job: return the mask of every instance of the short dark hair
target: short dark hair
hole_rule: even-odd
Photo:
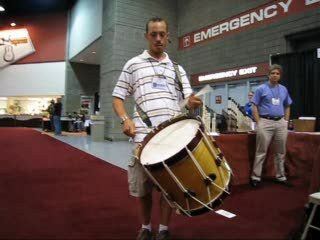
[[[274,64],[270,66],[269,69],[269,74],[274,70],[276,69],[279,70],[279,71],[282,76],[283,72],[283,69],[281,65],[278,64]]]
[[[146,24],[146,33],[148,33],[148,26],[150,22],[163,22],[161,21],[165,22],[166,26],[166,29],[168,33],[169,26],[168,22],[164,19],[160,17],[153,17],[149,19]]]

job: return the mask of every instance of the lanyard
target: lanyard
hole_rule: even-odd
[[[270,86],[269,84],[268,86],[271,92],[274,99],[279,99],[280,97],[280,91],[279,86],[273,87],[278,90],[277,93],[278,93],[276,97],[274,93],[275,92],[273,92],[271,87]]]
[[[166,72],[166,67],[164,67],[164,69],[162,73],[160,75],[158,72],[156,69],[156,68],[153,64],[151,60],[149,58],[149,61],[151,65],[156,76],[164,76],[165,70]],[[160,66],[157,67],[160,68]]]

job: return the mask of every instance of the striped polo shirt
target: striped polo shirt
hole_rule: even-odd
[[[131,59],[125,64],[112,95],[121,99],[125,100],[127,96],[133,96],[136,104],[146,113],[154,127],[167,120],[182,113],[178,102],[182,100],[182,94],[178,85],[175,81],[176,76],[173,64],[166,53],[164,59],[160,61],[154,58],[146,50],[141,54]],[[133,119],[138,133],[135,135],[134,139],[135,143],[142,142],[146,134],[141,132],[148,132],[148,126],[143,122],[138,113],[135,105],[134,110]],[[179,66],[182,83],[184,97],[188,97],[193,92],[183,67]]]

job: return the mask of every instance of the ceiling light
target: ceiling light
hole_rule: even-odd
[[[5,10],[5,8],[1,6],[0,7],[0,12],[6,11]]]
[[[13,27],[16,26],[16,23],[13,22],[9,25]]]
[[[92,54],[96,54],[96,51],[92,51]]]

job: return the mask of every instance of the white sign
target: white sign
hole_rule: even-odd
[[[190,36],[186,36],[185,38],[184,36],[183,43],[183,47],[187,47],[190,46]]]
[[[276,4],[270,5],[263,8],[259,9],[259,11],[254,11],[250,13],[247,13],[239,17],[232,18],[231,20],[214,26],[204,31],[199,32],[194,35],[194,43],[196,43],[212,37],[216,36],[225,32],[232,31],[245,26],[253,24],[257,22],[263,21],[266,19],[275,17],[280,12],[283,14],[288,12],[289,7],[292,1],[292,0],[285,2],[279,2]]]
[[[35,52],[35,50],[31,40],[28,32],[27,29],[16,29],[14,30],[8,30],[0,31],[0,68],[8,65],[13,63],[26,56],[34,52]]]
[[[215,211],[216,213],[226,217],[228,218],[232,218],[236,216],[236,215],[232,213],[222,209]]]
[[[228,18],[195,31],[189,33],[179,38],[179,48],[187,48],[201,43],[205,41],[212,40],[218,37],[223,37],[240,31],[244,31],[252,27],[256,27],[260,25],[269,23],[270,21],[274,21],[282,18],[286,18],[292,15],[311,9],[315,9],[320,7],[320,0],[274,0],[269,2],[271,3],[264,4],[250,10]]]
[[[305,4],[308,5],[314,4],[315,3],[320,2],[320,0],[305,0]]]
[[[253,67],[243,68],[221,72],[210,74],[204,75],[200,75],[198,79],[200,83],[202,81],[207,81],[226,78],[236,77],[239,75],[243,76],[244,75],[248,75],[256,73],[258,67],[254,66]]]

